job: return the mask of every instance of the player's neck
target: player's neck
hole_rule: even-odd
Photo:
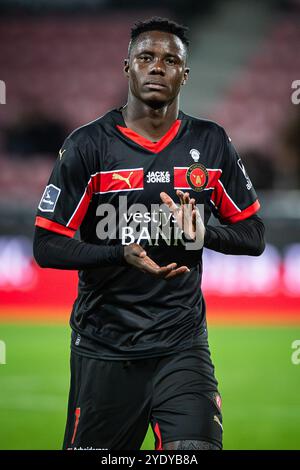
[[[122,110],[123,117],[127,127],[141,135],[147,139],[155,142],[163,137],[178,117],[179,107],[179,101],[178,97],[170,104],[158,109],[154,109],[132,96],[128,96],[128,102]]]

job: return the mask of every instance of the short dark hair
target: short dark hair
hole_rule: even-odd
[[[188,27],[179,24],[166,18],[157,17],[153,17],[144,21],[137,21],[131,29],[131,38],[129,43],[128,54],[129,55],[133,45],[134,45],[139,35],[145,32],[150,31],[158,31],[167,32],[175,35],[180,38],[185,47],[187,53],[189,45],[189,40],[187,36],[189,29]]]

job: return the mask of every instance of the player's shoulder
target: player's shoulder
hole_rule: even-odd
[[[227,135],[225,129],[218,123],[214,121],[205,118],[192,116],[185,113],[181,111],[181,119],[187,121],[191,127],[192,130],[198,132],[202,132],[206,131],[214,137],[222,139]]]
[[[96,141],[100,138],[106,133],[107,129],[112,123],[112,118],[113,110],[91,121],[80,126],[75,129],[68,135],[67,139],[71,141],[75,146],[81,147],[90,141]]]

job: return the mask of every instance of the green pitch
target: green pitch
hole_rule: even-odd
[[[215,326],[209,328],[209,337],[212,354],[223,400],[224,434],[224,449],[300,449],[300,365],[293,365],[291,361],[292,350],[291,345],[295,339],[300,339],[300,327],[255,327]],[[46,326],[0,324],[0,339],[6,343],[7,365],[0,365],[0,449],[60,449],[63,437],[69,380],[68,360],[69,350],[69,330],[67,326],[52,325]],[[153,449],[153,436],[149,430],[142,449]]]

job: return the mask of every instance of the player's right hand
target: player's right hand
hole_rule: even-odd
[[[134,243],[124,247],[124,257],[126,262],[136,268],[145,273],[147,273],[159,278],[162,278],[167,280],[172,279],[188,272],[191,270],[186,266],[177,267],[177,263],[172,263],[165,266],[160,266],[151,259],[147,254],[143,247],[138,244]]]

